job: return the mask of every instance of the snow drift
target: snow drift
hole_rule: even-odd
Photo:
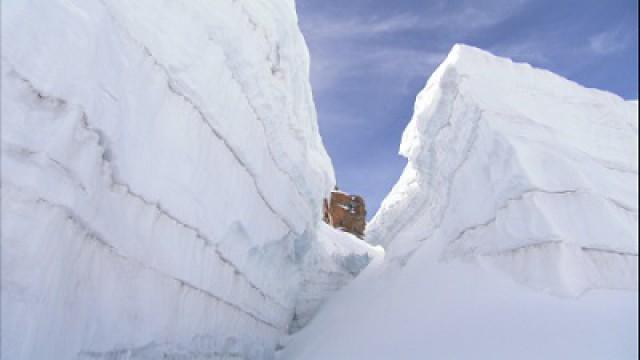
[[[638,353],[637,291],[638,217],[638,105],[609,93],[586,88],[551,73],[502,58],[468,46],[456,45],[416,99],[414,115],[403,136],[400,152],[409,160],[406,168],[367,229],[366,240],[386,246],[386,259],[373,265],[329,302],[314,321],[286,346],[285,359],[330,359],[517,358],[636,358]]]
[[[322,199],[334,185],[333,169],[319,137],[309,83],[307,49],[298,27],[292,0],[222,1],[92,1],[3,1],[2,11],[2,359],[137,358],[156,358],[164,356],[271,358],[278,337],[287,333],[295,312],[298,320],[311,316],[314,305],[295,310],[301,298],[315,297],[320,304],[322,295],[302,283],[306,276],[302,265],[309,253],[329,266],[342,258],[329,252],[313,252],[315,242],[329,241],[335,233],[317,234]],[[354,253],[365,256],[370,248],[360,243]],[[349,268],[334,268],[335,272],[349,274]]]

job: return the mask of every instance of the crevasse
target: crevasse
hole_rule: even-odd
[[[385,260],[373,262],[351,283],[331,298],[309,325],[287,343],[282,359],[515,359],[570,358],[589,359],[616,358],[632,359],[638,357],[638,276],[638,102],[624,100],[610,93],[583,87],[550,72],[496,56],[469,46],[456,44],[416,98],[414,114],[403,135],[399,152],[408,159],[406,168],[367,228],[366,240],[385,246]]]

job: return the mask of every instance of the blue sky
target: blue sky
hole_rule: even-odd
[[[363,195],[367,203],[368,217],[372,216],[401,173],[407,161],[397,154],[401,135],[411,116],[415,97],[437,65],[443,60],[453,44],[460,42],[486,49],[495,54],[505,56],[550,70],[587,86],[608,90],[628,99],[638,99],[638,0],[485,0],[432,1],[423,0],[297,0],[299,22],[311,52],[311,78],[321,134],[334,165],[338,184],[345,191]]]

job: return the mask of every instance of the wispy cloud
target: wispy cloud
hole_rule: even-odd
[[[632,38],[629,33],[621,26],[604,31],[589,38],[588,42],[590,51],[598,55],[607,55],[619,52],[624,50],[629,46]]]
[[[316,92],[331,88],[342,79],[353,79],[359,76],[378,77],[385,76],[395,78],[394,82],[402,84],[396,88],[402,91],[406,82],[417,77],[425,78],[444,57],[452,44],[464,36],[489,28],[506,20],[519,10],[528,0],[486,0],[481,4],[475,1],[465,1],[462,5],[454,6],[449,2],[436,3],[415,13],[403,12],[384,17],[378,15],[362,14],[354,14],[343,16],[321,12],[310,12],[303,15],[301,26],[311,49],[312,57],[312,80]],[[428,36],[432,34],[449,34],[448,37],[433,37],[425,39],[425,49],[421,50],[413,44],[405,44],[397,39],[407,39],[403,34],[413,32]]]
[[[315,40],[326,39],[364,38],[409,31],[443,30],[470,31],[495,25],[509,17],[523,4],[528,0],[514,0],[493,2],[501,6],[476,7],[468,6],[461,9],[450,8],[445,11],[421,14],[409,13],[401,13],[386,17],[361,15],[344,18],[338,18],[326,16],[308,16],[302,27],[307,35]]]
[[[332,88],[337,81],[348,79],[356,81],[360,78],[377,79],[383,79],[393,82],[398,91],[404,91],[406,83],[416,77],[424,78],[446,57],[446,52],[431,51],[397,47],[371,47],[350,48],[337,50],[340,54],[324,54],[324,51],[332,52],[326,49],[313,53],[311,75],[315,91],[321,91]]]
[[[530,38],[516,42],[506,43],[500,43],[488,49],[490,52],[499,56],[507,57],[515,61],[531,63],[540,66],[549,64],[552,62],[549,56],[551,45],[546,43],[542,40]]]
[[[420,29],[421,27],[418,16],[408,14],[400,14],[386,18],[381,18],[377,16],[371,16],[367,17],[363,16],[338,19],[320,16],[313,16],[302,26],[306,35],[314,40],[333,39],[356,38],[377,36],[386,33],[393,33]]]

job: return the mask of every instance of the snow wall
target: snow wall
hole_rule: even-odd
[[[638,107],[636,102],[628,102],[610,93],[585,88],[549,72],[493,56],[479,49],[457,44],[417,98],[414,115],[403,135],[400,153],[409,160],[405,170],[369,226],[367,236],[370,242],[388,245],[391,257],[408,259],[414,251],[423,246],[437,260],[480,257],[493,263],[527,285],[565,295],[576,295],[594,287],[615,288],[637,288],[638,218]]]
[[[2,3],[2,359],[160,358],[165,357],[271,359],[279,337],[288,332],[295,316],[295,327],[305,323],[330,289],[317,292],[308,280],[314,268],[329,268],[325,275],[352,278],[349,255],[367,256],[368,246],[356,242],[336,256],[316,241],[322,201],[335,183],[332,166],[320,139],[309,81],[307,48],[298,28],[293,0],[210,1],[121,1],[7,0]],[[335,236],[332,229],[324,229],[325,238]],[[315,262],[307,266],[309,252]]]

